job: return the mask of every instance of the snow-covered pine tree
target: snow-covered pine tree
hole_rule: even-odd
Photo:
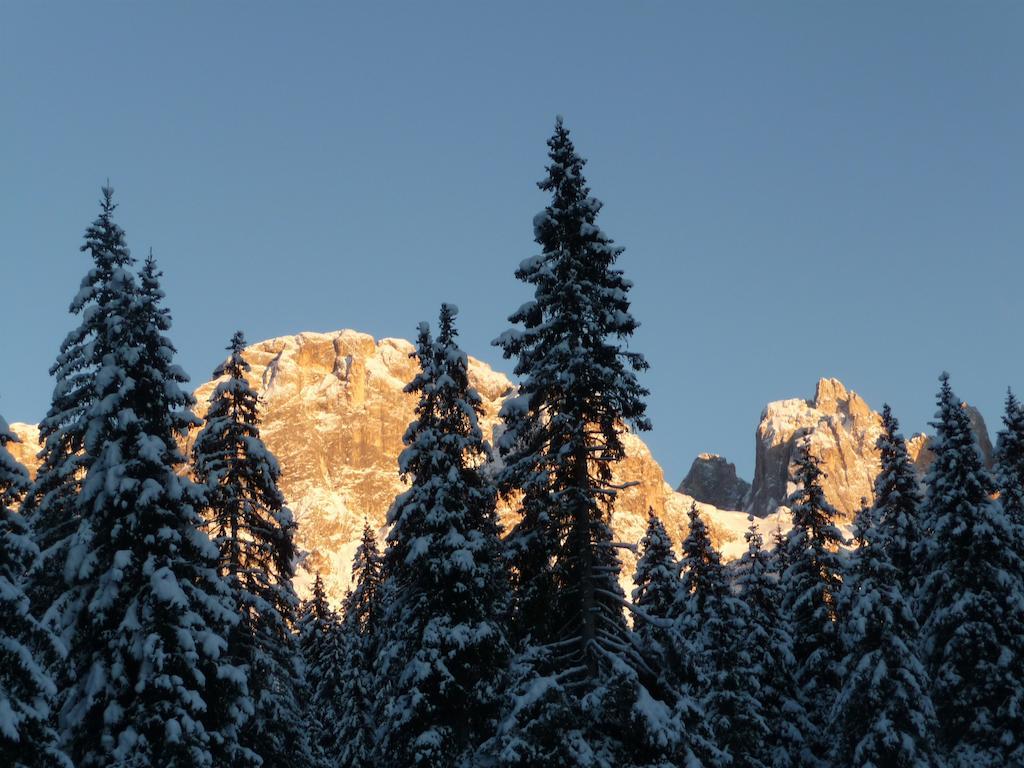
[[[649,513],[647,530],[640,544],[640,554],[633,579],[635,587],[632,594],[634,621],[634,629],[642,647],[645,658],[668,675],[675,675],[682,667],[676,655],[678,648],[672,629],[682,600],[681,595],[680,564],[662,522],[651,509]]]
[[[532,501],[547,505],[546,518],[531,524],[544,532],[543,544],[551,547],[551,592],[541,585],[549,616],[558,619],[549,636],[525,649],[511,715],[503,731],[506,740],[502,760],[519,765],[550,765],[564,759],[581,766],[653,762],[679,746],[679,732],[656,673],[642,656],[621,611],[625,600],[618,581],[620,565],[608,523],[614,494],[610,468],[624,456],[622,435],[627,422],[639,429],[649,429],[644,400],[647,393],[635,376],[648,367],[643,357],[625,346],[638,325],[629,311],[629,283],[614,265],[621,252],[595,223],[602,204],[591,195],[583,175],[584,161],[577,153],[560,117],[548,142],[550,163],[539,187],[552,195],[550,203],[534,220],[534,234],[542,252],[521,262],[516,277],[534,288],[534,297],[509,317],[515,326],[495,340],[506,358],[516,358],[515,373],[522,378],[518,396],[507,399],[501,413],[505,428],[499,446],[503,460],[502,485],[517,487]],[[517,585],[532,584],[536,574],[519,574]],[[574,728],[571,735],[556,730],[569,724]]]
[[[748,620],[743,641],[751,663],[747,679],[749,690],[758,699],[768,732],[759,746],[751,751],[751,760],[772,768],[795,768],[810,761],[806,736],[813,732],[800,698],[795,695],[793,639],[781,613],[781,596],[775,556],[764,549],[763,537],[751,515],[750,526],[745,536],[748,547],[738,567],[737,585],[740,597],[747,607]]]
[[[552,537],[553,529],[549,515],[550,503],[543,474],[513,482],[507,472],[502,479],[504,488],[513,494],[519,494],[520,518],[505,538],[506,554],[509,570],[511,597],[509,609],[509,640],[518,651],[528,644],[546,644],[553,639],[557,626],[557,617],[549,610],[554,601],[555,585],[553,565],[556,543]]]
[[[903,593],[901,575],[890,560],[890,551],[905,554],[906,521],[895,516],[906,513],[901,495],[893,490],[893,468],[890,455],[875,483],[876,504],[858,519],[858,544],[844,587],[849,593],[844,602],[848,611],[841,619],[841,644],[846,653],[842,666],[844,680],[835,705],[830,732],[833,741],[832,764],[837,768],[900,766],[907,768],[929,768],[936,765],[932,748],[936,724],[927,674],[917,654],[918,630],[911,598]],[[887,424],[887,437],[892,440],[896,428],[894,420]]]
[[[467,758],[494,733],[501,703],[502,679],[509,653],[503,623],[507,585],[493,488],[481,470],[491,454],[479,427],[480,397],[469,384],[467,355],[456,345],[455,306],[446,304],[441,307],[437,340],[431,339],[428,324],[421,324],[415,354],[422,369],[404,390],[419,396],[415,418],[406,431],[399,463],[402,476],[412,482],[409,490],[398,497],[388,515],[391,528],[384,557],[384,576],[390,584],[383,622],[387,630],[378,655],[379,688],[386,698],[375,762],[387,766],[452,766]]]
[[[840,674],[841,649],[836,628],[838,619],[837,609],[842,583],[842,560],[838,550],[845,540],[834,522],[836,511],[826,498],[821,484],[823,473],[810,450],[809,440],[804,437],[796,452],[794,477],[797,487],[788,502],[792,516],[792,527],[787,536],[783,556],[788,564],[781,578],[783,620],[788,621],[793,643],[795,688],[794,695],[806,710],[812,729],[808,740],[810,749],[802,753],[803,766],[815,765],[814,755],[821,759],[828,755],[832,741],[827,728],[841,681]]]
[[[57,691],[38,649],[47,647],[51,640],[31,614],[28,598],[23,589],[23,576],[38,556],[38,549],[30,538],[27,524],[17,510],[29,485],[29,473],[9,452],[7,444],[20,441],[0,416],[0,766],[32,768],[70,764],[57,749],[57,737],[50,723],[51,705]]]
[[[1024,568],[1012,542],[1016,531],[1002,505],[993,499],[995,483],[983,466],[967,413],[951,389],[948,373],[942,374],[935,422],[934,461],[927,474],[925,506],[930,533],[920,596],[922,655],[932,679],[932,697],[939,719],[939,740],[955,766],[1003,766],[1021,763],[1024,758],[1021,735],[1024,731]]]
[[[375,742],[376,716],[382,709],[375,678],[375,665],[379,642],[379,625],[382,597],[382,562],[375,533],[365,520],[362,539],[353,559],[352,574],[352,588],[346,597],[340,635],[346,656],[331,673],[338,678],[316,688],[316,696],[336,707],[337,717],[332,721],[334,733],[327,742],[329,754],[335,754],[338,768],[357,768],[371,763]]]
[[[317,764],[326,768],[334,768],[342,764],[339,759],[340,747],[337,737],[343,704],[339,692],[345,680],[348,651],[342,632],[341,618],[331,607],[327,599],[322,578],[317,571],[310,599],[304,601],[296,625],[299,649],[305,664],[305,673],[309,686],[310,698],[305,707],[305,716],[311,732],[310,743]]]
[[[112,304],[121,294],[114,280],[134,263],[126,244],[124,232],[114,220],[113,189],[108,185],[103,187],[100,214],[86,230],[81,251],[89,253],[92,263],[70,305],[70,312],[81,317],[80,324],[65,337],[50,373],[56,379],[49,409],[39,425],[40,463],[35,479],[26,495],[22,510],[31,527],[33,539],[40,550],[40,556],[30,574],[27,588],[35,615],[50,627],[60,615],[70,618],[65,606],[55,605],[58,596],[67,595],[64,565],[70,540],[79,526],[77,496],[85,473],[93,459],[84,449],[86,415],[97,397],[96,376],[104,356],[111,352],[105,329],[112,311]]]
[[[245,377],[251,367],[244,358],[245,340],[241,331],[231,337],[228,359],[213,372],[220,379],[210,397],[204,425],[194,441],[193,470],[197,481],[205,488],[207,525],[219,554],[219,571],[229,585],[240,620],[229,635],[227,656],[233,664],[247,670],[254,712],[241,731],[243,744],[261,757],[264,765],[303,768],[313,762],[303,704],[307,697],[303,666],[292,629],[299,603],[293,585],[296,557],[294,538],[296,524],[279,488],[280,465],[261,440],[258,396]]]
[[[921,539],[921,496],[915,471],[908,455],[905,442],[899,431],[899,424],[886,403],[882,411],[883,433],[876,444],[880,451],[881,471],[875,480],[874,522],[881,530],[875,537],[883,540],[889,562],[895,570],[904,599],[913,600],[919,582],[920,562],[918,557]]]
[[[1011,525],[1016,531],[1015,548],[1019,558],[1024,562],[1024,408],[1011,391],[1008,391],[1003,419],[1004,428],[999,432],[995,458],[995,473],[1002,507]]]
[[[79,768],[108,767],[244,765],[245,752],[238,748],[237,729],[246,705],[244,673],[224,660],[227,630],[235,619],[226,583],[216,573],[216,550],[202,529],[203,522],[192,504],[202,493],[179,472],[185,462],[177,443],[196,421],[189,409],[193,399],[180,388],[188,377],[173,363],[174,347],[164,334],[171,322],[161,306],[155,266],[151,259],[142,273],[142,288],[123,263],[113,268],[105,284],[105,313],[96,333],[106,347],[95,381],[95,396],[84,417],[84,452],[93,458],[76,502],[80,523],[69,547],[64,569],[71,583],[63,603],[72,622],[69,635],[68,684],[60,719],[69,754]]]
[[[704,760],[709,764],[731,764],[762,768],[759,753],[769,734],[761,703],[750,684],[755,671],[752,659],[744,642],[749,630],[747,605],[733,594],[719,554],[712,542],[706,524],[694,502],[688,513],[689,531],[682,544],[680,606],[677,610],[677,635],[682,645],[676,654],[685,671],[683,683],[692,687],[699,697],[708,732],[707,741],[723,753],[704,747]]]

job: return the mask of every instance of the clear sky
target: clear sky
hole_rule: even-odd
[[[490,343],[527,294],[512,275],[520,259],[535,253],[530,221],[546,200],[538,189],[554,115],[562,112],[584,157],[593,193],[606,203],[600,224],[622,246],[640,329],[632,346],[648,355],[652,449],[675,485],[699,451],[723,453],[752,475],[754,429],[768,400],[811,395],[818,376],[837,376],[877,408],[887,399],[908,433],[927,427],[940,370],[949,369],[958,395],[980,406],[994,432],[1007,384],[1024,391],[1021,294],[1024,218],[1024,3],[754,2],[285,3],[6,2],[0,5],[0,283],[3,287],[0,410],[10,420],[36,420],[45,412],[52,385],[46,372],[73,320],[66,309],[88,264],[77,248],[108,176],[121,203],[118,216],[137,257],[152,247],[163,267],[180,361],[197,384],[208,377],[236,326],[254,340],[303,331],[348,328],[406,338],[445,301],[458,303],[466,351],[508,370]]]

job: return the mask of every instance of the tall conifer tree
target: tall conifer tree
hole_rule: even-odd
[[[878,535],[885,541],[886,554],[895,572],[904,598],[912,600],[919,582],[920,564],[918,557],[922,537],[921,524],[921,495],[918,489],[918,478],[909,457],[903,437],[899,432],[899,424],[886,403],[882,412],[883,433],[878,440],[881,468],[875,482],[874,522],[881,530]]]
[[[549,764],[560,759],[587,765],[653,761],[679,745],[678,730],[663,699],[667,697],[622,615],[624,596],[617,582],[620,565],[609,526],[613,494],[611,467],[624,456],[622,436],[625,423],[648,430],[644,390],[635,375],[648,367],[643,357],[625,346],[638,325],[630,313],[629,283],[615,264],[622,251],[595,224],[602,204],[591,195],[583,175],[583,164],[560,117],[548,142],[550,163],[539,187],[552,195],[550,204],[534,218],[534,234],[542,252],[521,262],[515,276],[534,289],[534,296],[509,318],[515,326],[495,340],[507,358],[516,358],[515,371],[521,378],[519,395],[506,401],[501,414],[506,428],[501,440],[504,484],[520,488],[530,500],[547,505],[542,541],[552,548],[548,614],[560,620],[543,643],[534,643],[524,652],[527,663],[507,728],[503,760],[520,765]],[[576,727],[564,738],[556,731],[570,722]],[[521,577],[519,583],[538,583]]]
[[[303,707],[307,695],[302,666],[292,630],[299,604],[293,585],[296,556],[294,538],[296,525],[278,486],[280,465],[261,440],[258,396],[245,377],[251,368],[244,357],[245,341],[242,332],[235,332],[228,347],[231,355],[213,374],[220,379],[210,397],[205,423],[193,447],[193,468],[197,480],[205,489],[209,530],[219,553],[219,568],[230,587],[240,620],[230,636],[228,654],[233,663],[247,670],[254,712],[241,733],[245,745],[261,756],[264,766],[299,768],[313,763]]]
[[[841,643],[846,655],[842,666],[844,678],[833,715],[833,764],[838,768],[888,765],[927,768],[936,764],[932,748],[936,726],[927,673],[918,656],[919,629],[914,614],[913,592],[916,570],[912,557],[918,540],[919,500],[914,476],[896,421],[887,405],[883,410],[884,433],[878,440],[883,465],[875,482],[873,507],[863,510],[857,521],[858,545],[844,583],[844,614],[841,618]]]
[[[340,767],[349,768],[370,764],[375,746],[376,717],[381,710],[375,676],[375,665],[381,633],[380,618],[382,603],[382,561],[375,533],[365,520],[362,538],[354,556],[352,570],[352,588],[346,597],[341,632],[346,653],[344,661],[335,672],[340,677],[334,694],[322,687],[317,688],[317,698],[336,698],[338,711],[333,742]]]
[[[180,473],[184,461],[177,444],[196,421],[189,409],[193,399],[180,388],[188,377],[173,363],[174,347],[164,334],[170,325],[152,260],[147,263],[140,285],[128,270],[126,250],[105,281],[105,308],[95,333],[105,350],[94,378],[95,393],[84,418],[83,449],[91,459],[77,502],[78,528],[69,546],[64,571],[71,583],[63,601],[69,634],[69,686],[62,706],[61,723],[71,756],[79,768],[160,765],[174,767],[244,764],[245,754],[238,746],[237,729],[245,709],[245,675],[224,660],[226,631],[235,619],[226,585],[216,573],[216,550],[204,532],[193,503],[202,493]]]
[[[635,586],[631,597],[634,605],[634,627],[646,657],[659,668],[671,674],[678,671],[681,665],[676,655],[677,647],[672,629],[682,599],[681,594],[680,565],[662,521],[650,509],[646,532],[640,544],[640,554],[633,579]]]
[[[808,736],[810,750],[805,750],[801,758],[804,765],[811,766],[828,755],[831,747],[827,726],[840,684],[841,648],[836,626],[840,618],[837,611],[842,583],[842,560],[838,551],[845,539],[834,523],[836,511],[828,501],[822,487],[823,474],[810,450],[809,441],[805,438],[797,450],[795,476],[797,487],[789,500],[793,525],[787,536],[783,556],[788,564],[781,579],[783,617],[790,622],[795,664],[796,695],[807,713],[812,729]]]
[[[507,663],[508,648],[503,625],[503,604],[507,591],[494,490],[482,470],[491,453],[480,431],[481,399],[469,383],[467,355],[457,346],[456,307],[446,304],[441,307],[437,339],[432,340],[427,324],[421,325],[415,354],[422,369],[405,390],[419,396],[415,419],[408,427],[399,464],[403,476],[411,481],[411,488],[397,498],[389,514],[391,525],[383,571],[390,586],[384,615],[385,635],[378,657],[381,691],[386,696],[377,763],[392,766],[452,766],[467,758],[494,732],[501,703],[502,675]]]
[[[124,232],[114,220],[113,189],[108,185],[103,187],[99,215],[87,229],[81,251],[89,253],[92,263],[70,305],[70,312],[81,317],[80,324],[65,337],[50,373],[56,379],[49,409],[39,425],[40,465],[24,501],[23,512],[31,527],[40,555],[30,575],[28,590],[34,613],[52,627],[60,616],[73,621],[65,605],[54,605],[59,596],[70,598],[64,565],[69,544],[79,525],[77,498],[85,473],[95,458],[83,449],[88,412],[97,399],[96,376],[105,355],[111,352],[111,341],[105,332],[111,315],[121,295],[120,277],[134,262],[126,243]]]
[[[768,727],[760,702],[751,686],[754,671],[752,659],[744,642],[749,630],[747,605],[733,594],[719,554],[712,543],[708,529],[694,502],[688,514],[689,532],[682,546],[682,589],[680,595],[682,603],[678,612],[678,632],[683,648],[679,655],[685,668],[692,665],[691,679],[700,698],[709,733],[707,739],[725,754],[720,755],[706,747],[705,761],[711,764],[726,762],[758,768],[764,765],[759,758],[760,747],[768,735]]]
[[[967,413],[952,391],[947,373],[942,374],[935,422],[934,460],[927,477],[926,509],[930,538],[925,549],[925,575],[920,595],[923,657],[932,678],[932,698],[938,714],[940,742],[949,752],[954,766],[1005,766],[1021,761],[1024,726],[1024,590],[1022,562],[1013,545],[1015,529],[1003,507],[993,499],[995,484],[982,463]]]
[[[342,634],[341,619],[328,603],[322,579],[318,571],[315,576],[311,598],[303,603],[297,624],[298,644],[305,663],[306,678],[309,682],[310,699],[305,709],[311,733],[310,743],[315,757],[320,765],[333,767],[341,765],[340,756],[343,745],[338,738],[344,702],[340,693],[350,672],[348,668],[349,650]]]
[[[1019,558],[1024,562],[1024,406],[1017,400],[1012,391],[1008,391],[1003,419],[1004,428],[998,433],[995,468],[997,485],[1000,497],[1000,502],[1010,524],[1015,531],[1014,546]]]
[[[773,768],[795,768],[811,761],[808,738],[813,732],[800,698],[795,694],[793,640],[786,621],[782,618],[780,589],[776,558],[764,549],[763,537],[751,515],[749,528],[745,536],[748,548],[740,563],[737,581],[739,596],[747,607],[747,630],[742,639],[751,662],[750,671],[747,678],[750,691],[758,699],[767,728],[767,736],[751,750],[752,760]]]
[[[50,644],[50,638],[31,614],[28,599],[23,588],[24,575],[38,556],[38,550],[28,534],[28,528],[17,508],[29,486],[29,474],[8,451],[7,444],[20,441],[0,416],[0,766],[23,766],[27,768],[62,765],[69,765],[56,748],[57,738],[50,724],[51,706],[57,690],[39,654]]]

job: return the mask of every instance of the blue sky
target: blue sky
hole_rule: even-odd
[[[518,261],[534,253],[530,221],[546,200],[538,190],[554,115],[562,112],[584,157],[593,193],[605,202],[600,224],[626,251],[620,263],[634,283],[634,311],[642,326],[632,346],[648,355],[652,448],[674,484],[701,450],[723,453],[752,475],[754,428],[767,400],[811,395],[818,376],[837,376],[877,408],[888,400],[908,433],[927,427],[940,370],[949,369],[958,395],[980,406],[994,431],[1006,385],[1024,391],[1021,322],[1024,228],[1024,4],[1007,2],[641,3],[5,3],[0,6],[0,280],[5,328],[0,337],[0,411],[13,422],[42,416],[52,387],[46,372],[72,319],[65,310],[87,265],[78,247],[107,177],[118,191],[120,218],[136,256],[152,248],[163,266],[179,360],[197,383],[207,378],[236,326],[254,340],[306,330],[360,329],[377,336],[408,336],[445,301],[458,303],[466,351],[508,370],[490,343],[527,294],[512,276]]]

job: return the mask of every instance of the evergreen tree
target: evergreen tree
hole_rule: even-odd
[[[995,470],[1000,502],[1009,522],[1016,532],[1014,547],[1019,558],[1024,562],[1024,408],[1011,391],[1008,391],[1003,419],[1004,428],[999,432],[995,458]]]
[[[634,627],[645,656],[658,668],[672,674],[680,669],[681,664],[676,655],[677,645],[672,630],[681,598],[680,565],[662,521],[650,510],[646,532],[640,544],[640,554],[633,579],[635,586],[632,595],[634,610]]]
[[[767,736],[751,750],[751,763],[780,768],[794,768],[811,762],[807,737],[813,732],[800,698],[795,695],[793,639],[781,613],[781,597],[776,559],[764,549],[763,537],[750,515],[750,526],[745,536],[748,548],[739,565],[737,582],[740,597],[746,605],[748,618],[745,633],[742,638],[751,663],[747,681],[749,691],[758,699],[767,728]]]
[[[20,441],[0,416],[0,764],[3,768],[69,765],[56,748],[56,735],[50,726],[50,709],[57,690],[36,650],[49,644],[49,637],[32,616],[23,586],[24,575],[40,553],[29,536],[27,524],[16,509],[29,486],[29,474],[8,451],[7,444]]]
[[[342,746],[337,737],[344,702],[340,694],[347,675],[348,650],[342,632],[341,619],[328,603],[320,573],[316,572],[311,598],[303,603],[297,625],[298,643],[305,665],[306,678],[309,682],[310,700],[306,710],[312,733],[311,748],[319,765],[335,767],[341,764],[339,756]]]
[[[905,441],[899,431],[899,424],[886,403],[882,412],[883,433],[877,443],[880,452],[881,470],[875,481],[874,522],[881,530],[879,534],[885,543],[887,557],[895,570],[904,599],[913,599],[919,582],[920,562],[918,558],[922,537],[920,514],[922,501],[914,468],[907,453]]]
[[[1016,531],[1003,506],[993,500],[994,482],[983,466],[967,413],[951,389],[948,374],[942,374],[935,422],[934,461],[927,476],[926,508],[931,535],[926,549],[925,575],[920,594],[923,658],[932,677],[932,698],[938,715],[940,743],[950,752],[954,766],[1007,766],[1024,760],[1021,736],[1024,731],[1024,576],[1020,555],[1012,545]]]
[[[193,467],[196,479],[205,488],[208,526],[219,554],[219,570],[230,587],[239,621],[229,637],[228,656],[235,665],[247,670],[254,712],[241,733],[245,746],[261,756],[264,766],[299,768],[313,763],[302,705],[306,697],[303,669],[292,630],[299,602],[292,585],[297,555],[294,540],[296,524],[278,486],[280,471],[276,458],[267,450],[261,438],[258,396],[245,378],[251,367],[243,356],[245,341],[242,332],[236,332],[230,341],[228,359],[213,372],[220,379],[211,395],[204,425],[196,439],[193,451]]]
[[[648,430],[644,399],[647,393],[635,376],[648,367],[642,355],[628,350],[625,343],[638,326],[629,311],[629,283],[614,265],[621,252],[595,223],[602,204],[591,196],[582,172],[584,164],[559,117],[548,143],[550,163],[539,187],[552,195],[550,203],[534,220],[534,233],[542,252],[522,262],[515,276],[534,288],[534,297],[509,318],[515,326],[495,340],[506,358],[516,358],[515,373],[522,378],[518,396],[507,399],[501,413],[505,428],[499,446],[503,460],[502,485],[520,489],[529,501],[547,506],[543,519],[536,508],[527,508],[531,535],[540,531],[542,546],[552,548],[549,561],[539,555],[534,573],[519,573],[517,586],[537,587],[537,594],[517,594],[516,603],[541,602],[557,621],[547,637],[530,643],[520,660],[511,715],[504,728],[503,761],[519,765],[549,765],[563,759],[582,766],[653,762],[679,746],[679,732],[664,698],[670,698],[642,653],[621,612],[625,599],[617,579],[621,564],[613,545],[609,521],[614,494],[610,469],[624,454],[622,435],[626,423]],[[571,736],[557,731],[572,723]],[[547,585],[545,567],[552,568]]]
[[[706,721],[710,725],[708,742],[716,745],[725,755],[719,755],[705,745],[707,763],[714,764],[722,763],[760,768],[765,765],[759,754],[768,735],[768,725],[756,692],[750,686],[754,673],[752,656],[743,642],[749,631],[747,606],[733,594],[719,555],[710,538],[709,531],[694,502],[688,514],[689,532],[683,543],[681,563],[682,585],[678,632],[684,649],[678,653],[685,668],[692,670],[684,681],[694,686],[700,697]]]
[[[845,597],[840,639],[846,654],[843,664],[844,681],[835,706],[832,731],[834,735],[833,765],[852,768],[892,766],[927,768],[935,764],[932,746],[936,727],[934,709],[929,694],[929,680],[917,654],[918,628],[912,604],[914,564],[911,559],[917,540],[917,514],[919,506],[915,479],[896,422],[887,405],[883,411],[884,434],[879,440],[883,467],[875,482],[875,506],[862,512],[857,521],[858,544],[844,587]],[[903,573],[896,566],[894,560],[903,563]]]
[[[511,592],[509,630],[510,640],[519,651],[529,644],[543,645],[554,640],[557,628],[557,617],[550,612],[556,588],[553,564],[557,543],[552,535],[553,527],[549,513],[550,505],[543,474],[525,479],[519,486],[506,474],[503,479],[505,488],[511,492],[521,493],[520,509],[521,517],[511,530],[505,540],[507,560],[510,572],[510,588]]]
[[[810,450],[809,442],[805,439],[798,449],[795,459],[795,480],[798,486],[789,499],[793,525],[786,539],[784,557],[788,563],[781,580],[783,618],[789,622],[793,643],[795,695],[806,711],[812,728],[809,748],[801,756],[804,765],[815,765],[812,754],[823,760],[831,747],[827,727],[840,683],[841,649],[836,629],[838,603],[842,582],[842,562],[838,550],[845,541],[834,523],[836,512],[826,498],[821,484],[823,474]]]
[[[124,232],[113,219],[115,208],[112,187],[103,186],[100,215],[86,230],[81,251],[89,253],[92,263],[70,305],[70,312],[81,317],[80,324],[65,337],[50,373],[56,380],[49,409],[39,425],[39,469],[25,499],[22,512],[31,526],[33,538],[41,553],[30,574],[28,590],[34,613],[52,627],[60,616],[73,621],[66,605],[55,604],[59,596],[70,597],[64,566],[69,544],[79,525],[77,499],[82,480],[94,457],[84,450],[87,415],[97,398],[96,376],[104,358],[112,351],[106,330],[121,294],[120,278],[134,262],[126,243]]]
[[[362,540],[354,556],[352,572],[353,587],[346,598],[340,637],[344,639],[345,660],[334,668],[338,679],[317,687],[317,698],[336,703],[335,735],[329,745],[338,757],[337,765],[343,768],[357,768],[371,763],[375,744],[376,716],[378,712],[378,691],[375,678],[375,664],[380,634],[380,618],[382,598],[382,561],[375,534],[365,520]]]
[[[244,673],[224,660],[226,632],[235,619],[227,587],[216,572],[216,550],[202,530],[202,522],[193,505],[200,490],[179,473],[184,461],[177,443],[196,422],[189,409],[193,401],[180,387],[188,378],[173,362],[174,348],[165,335],[171,321],[161,306],[155,264],[150,260],[143,274],[143,288],[122,263],[113,267],[105,284],[105,312],[96,333],[106,350],[94,378],[96,392],[84,417],[83,450],[91,459],[77,502],[78,529],[69,544],[64,570],[71,584],[62,600],[69,644],[69,685],[61,710],[61,724],[71,757],[80,768],[162,765],[172,767],[242,764],[246,754],[238,747],[237,728],[246,708]]]
[[[437,341],[432,340],[427,324],[421,325],[415,354],[422,369],[404,391],[419,395],[416,417],[407,430],[399,465],[403,477],[411,480],[411,488],[397,498],[388,516],[392,526],[384,559],[384,576],[390,583],[385,619],[386,637],[377,657],[386,702],[377,753],[378,764],[398,766],[453,766],[493,734],[499,711],[502,674],[507,664],[508,650],[502,622],[506,585],[494,490],[481,470],[490,453],[479,428],[480,397],[469,384],[467,355],[457,347],[454,319],[458,309],[446,303],[441,309]]]

